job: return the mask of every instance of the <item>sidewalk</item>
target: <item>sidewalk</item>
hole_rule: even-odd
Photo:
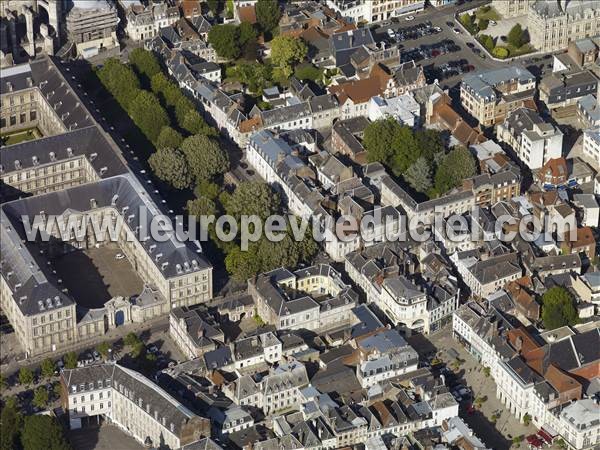
[[[34,368],[46,358],[57,360],[67,353],[74,351],[79,353],[90,349],[103,342],[107,342],[112,343],[122,338],[126,335],[131,332],[138,334],[145,331],[149,331],[154,332],[168,330],[169,316],[157,318],[143,323],[120,326],[111,330],[102,336],[83,341],[80,341],[70,346],[63,348],[56,352],[50,352],[28,358],[23,358],[21,353],[21,359],[13,357],[8,364],[3,364],[0,368],[0,372],[4,375],[10,375],[18,370],[22,367]]]

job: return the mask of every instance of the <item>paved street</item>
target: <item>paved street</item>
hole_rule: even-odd
[[[142,450],[144,447],[117,427],[113,425],[104,425],[100,427],[91,427],[83,429],[68,431],[67,437],[71,443],[74,450]]]
[[[510,448],[527,448],[527,444],[523,443],[519,446],[513,445],[510,439],[517,436],[526,436],[537,431],[533,426],[526,426],[520,422],[508,412],[496,397],[496,385],[491,377],[486,377],[483,371],[483,366],[456,341],[452,337],[452,326],[447,326],[441,331],[430,336],[429,340],[438,350],[438,358],[445,362],[449,368],[457,361],[446,352],[450,349],[454,349],[459,355],[460,360],[464,361],[455,372],[457,376],[457,381],[472,389],[473,399],[487,397],[486,401],[482,403],[481,408],[472,414],[468,414],[461,406],[461,416],[485,443],[496,450],[504,450]],[[498,417],[494,422],[493,415]]]

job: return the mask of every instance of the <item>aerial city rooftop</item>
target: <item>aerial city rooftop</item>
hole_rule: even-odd
[[[548,449],[591,450],[600,448],[600,3],[590,0],[312,0],[287,2],[272,0],[6,0],[0,12],[0,430],[3,448],[24,449],[261,449],[469,450]]]

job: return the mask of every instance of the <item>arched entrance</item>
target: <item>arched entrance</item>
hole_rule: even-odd
[[[121,310],[117,310],[115,313],[115,325],[118,326],[123,325],[125,322],[125,313]]]

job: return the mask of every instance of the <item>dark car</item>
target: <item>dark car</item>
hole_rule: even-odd
[[[472,48],[476,47],[475,46],[473,43],[469,42],[465,45],[467,45],[467,47]]]

